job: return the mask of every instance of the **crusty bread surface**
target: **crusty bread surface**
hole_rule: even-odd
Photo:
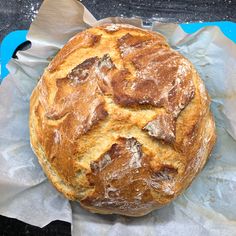
[[[190,185],[194,178],[204,166],[214,145],[216,138],[214,120],[210,111],[210,99],[202,81],[192,64],[184,56],[170,48],[166,40],[161,34],[137,28],[129,25],[115,24],[107,24],[97,27],[91,28],[79,33],[68,42],[58,53],[47,68],[33,91],[30,102],[30,117],[29,121],[31,145],[44,171],[54,186],[70,200],[79,201],[83,207],[93,212],[105,214],[119,214],[131,216],[142,216],[171,202]]]

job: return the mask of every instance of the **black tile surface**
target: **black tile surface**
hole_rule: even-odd
[[[206,21],[218,21],[223,20],[236,21],[236,0],[200,0],[196,1],[186,0],[165,0],[161,1],[151,0],[99,0],[82,0],[82,2],[94,15],[98,19],[111,16],[124,16],[128,17],[137,16],[147,19],[153,18],[160,21],[167,22],[183,22]],[[5,35],[14,30],[21,29],[28,29],[30,24],[34,18],[43,0],[0,0],[0,42]],[[24,223],[17,220],[1,216],[0,217],[0,236],[16,236],[20,235],[45,236],[55,235],[60,236],[66,236],[71,234],[70,229],[70,224],[60,221],[56,221],[51,223],[42,229]]]
[[[0,216],[0,236],[70,236],[71,234],[71,225],[68,223],[60,221],[55,221],[51,223],[45,227],[41,229],[41,228],[29,225],[15,219]]]

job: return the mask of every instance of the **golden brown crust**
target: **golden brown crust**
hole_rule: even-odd
[[[70,199],[80,201],[83,206],[91,211],[101,213],[116,213],[125,215],[138,216],[143,215],[170,202],[189,186],[193,179],[203,167],[216,140],[214,121],[209,109],[210,101],[204,86],[197,73],[190,62],[180,54],[171,49],[162,35],[127,25],[109,24],[89,29],[77,35],[65,45],[49,65],[32,94],[30,104],[30,138],[32,146],[45,172],[57,189]]]
[[[86,31],[79,34],[78,34],[67,43],[58,53],[54,59],[53,59],[48,68],[48,70],[52,72],[58,68],[68,56],[76,50],[82,48],[89,48],[94,46],[100,39],[100,35],[96,35],[92,34],[89,32]]]
[[[176,169],[170,165],[164,165],[160,166],[154,170],[151,168],[150,163],[151,156],[146,155],[142,149],[141,144],[134,138],[119,138],[115,144],[104,154],[94,162],[91,163],[91,172],[87,176],[92,186],[94,186],[95,190],[93,194],[80,201],[82,204],[88,206],[93,206],[98,212],[101,208],[108,212],[120,214],[128,214],[132,216],[142,215],[151,211],[155,207],[161,206],[154,198],[151,193],[152,190],[156,191],[160,194],[172,196],[173,192],[166,193],[166,185],[170,185],[177,173]]]

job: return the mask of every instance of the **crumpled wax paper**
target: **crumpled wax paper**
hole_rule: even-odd
[[[40,227],[44,226],[54,220],[63,220],[72,223],[72,235],[120,235],[124,236],[137,235],[163,235],[167,236],[174,235],[210,235],[215,236],[236,235],[236,80],[236,45],[230,40],[216,27],[207,27],[191,35],[186,34],[178,25],[154,22],[150,29],[160,32],[166,36],[171,46],[186,56],[194,64],[205,83],[212,99],[212,109],[216,122],[218,139],[210,159],[203,170],[196,178],[190,187],[172,203],[143,217],[135,218],[113,215],[100,215],[90,213],[80,207],[78,203],[71,203],[55,190],[45,176],[30,146],[28,123],[29,101],[32,90],[48,64],[51,57],[76,33],[86,28],[106,22],[129,23],[143,28],[141,19],[108,18],[98,22],[81,3],[75,0],[45,0],[35,20],[31,26],[27,38],[31,41],[32,45],[30,49],[17,53],[18,59],[12,59],[8,66],[10,73],[8,77],[4,79],[0,87],[0,214],[18,219]]]

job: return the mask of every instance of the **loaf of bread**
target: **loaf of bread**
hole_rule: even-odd
[[[78,201],[84,207],[92,212],[106,214],[119,214],[131,216],[142,216],[171,202],[190,185],[192,181],[206,163],[216,139],[214,120],[210,111],[210,100],[204,85],[193,65],[184,56],[170,48],[165,38],[160,34],[124,24],[107,24],[102,26],[91,28],[79,33],[68,42],[58,53],[47,68],[33,91],[30,102],[30,139],[32,147],[44,171],[54,186],[70,200]]]

